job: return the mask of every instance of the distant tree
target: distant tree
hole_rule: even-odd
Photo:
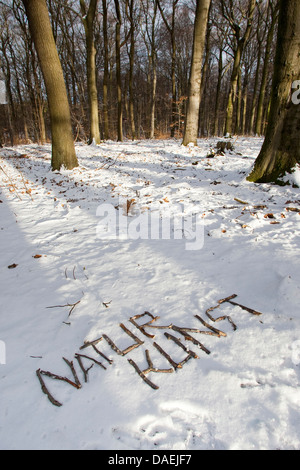
[[[95,143],[100,145],[99,115],[98,104],[98,96],[96,74],[96,62],[95,58],[96,54],[96,50],[94,40],[94,26],[98,1],[99,0],[90,0],[87,7],[85,0],[80,0],[80,4],[82,19],[84,25],[86,41],[86,54],[87,76],[89,111],[90,121],[90,131],[89,144]]]
[[[38,57],[42,73],[44,78],[48,101],[51,124],[52,144],[52,160],[51,164],[53,170],[58,170],[63,166],[68,169],[72,169],[78,165],[72,132],[71,118],[66,88],[62,69],[55,42],[53,35],[49,14],[45,0],[22,0],[25,8],[30,30]]]
[[[293,88],[300,83],[300,62],[299,58],[300,42],[300,0],[280,0],[280,6],[277,45],[272,89],[271,104],[265,139],[261,151],[256,160],[253,170],[247,179],[253,182],[277,182],[286,172],[290,172],[300,161],[300,104],[297,98],[298,94]]]
[[[256,0],[251,0],[234,2],[234,0],[220,0],[220,5],[222,13],[229,23],[235,40],[234,51],[233,65],[230,83],[230,90],[228,98],[225,128],[224,134],[227,135],[233,133],[233,120],[234,110],[237,94],[239,75],[241,62],[244,50],[250,36],[256,4]],[[243,23],[245,24],[244,29],[242,29]]]
[[[176,12],[178,4],[180,0],[172,0],[171,3],[172,10],[171,11],[171,17],[170,21],[168,21],[166,13],[163,9],[161,4],[161,0],[157,0],[157,5],[158,7],[165,25],[170,36],[171,46],[171,69],[172,91],[172,105],[171,128],[171,137],[175,137],[176,129],[177,98],[176,85],[176,30],[175,26],[176,20]]]
[[[269,19],[268,26],[267,38],[266,43],[266,48],[264,62],[262,73],[261,85],[259,95],[257,106],[257,110],[256,131],[255,130],[256,135],[262,135],[262,130],[263,112],[266,92],[269,66],[271,54],[271,50],[276,26],[278,18],[278,12],[279,4],[278,0],[270,0],[268,4],[268,8],[270,11],[271,18]]]

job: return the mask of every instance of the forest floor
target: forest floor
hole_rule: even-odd
[[[262,138],[233,138],[234,150],[208,158],[219,139],[201,139],[198,147],[185,148],[177,141],[106,142],[98,146],[76,145],[80,166],[72,171],[51,172],[50,168],[51,146],[26,145],[0,150],[0,449],[125,449],[130,450],[261,449],[300,449],[300,271],[299,266],[300,236],[300,196],[298,187],[248,183],[246,178],[262,145]],[[53,378],[47,372],[70,379],[71,383]],[[153,369],[168,369],[168,373],[148,371]],[[76,375],[63,358],[73,363]],[[160,222],[164,232],[157,232]],[[217,301],[234,296],[223,303]]]

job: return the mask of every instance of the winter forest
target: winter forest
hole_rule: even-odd
[[[300,232],[300,1],[289,0],[0,0],[0,449],[39,449],[106,450],[105,463],[116,464],[155,465],[190,453],[189,466],[196,450],[300,450],[300,272],[299,268]],[[128,462],[122,454],[131,450]]]
[[[87,71],[87,32],[90,38],[93,57],[88,66],[95,75],[99,116],[100,139],[126,139],[182,137],[184,129],[192,52],[195,11],[195,1],[178,0],[170,1],[139,0],[99,1],[60,1],[52,0],[47,2],[54,36],[63,69],[71,111],[72,123],[77,141],[87,141],[90,137]],[[230,91],[236,79],[236,98],[233,122],[228,132],[235,134],[263,135],[266,125],[274,61],[278,13],[278,0],[256,2],[216,0],[210,6],[203,58],[199,136],[222,135],[225,128],[227,104]],[[45,143],[50,137],[49,120],[47,109],[47,97],[34,46],[30,35],[24,6],[21,1],[1,1],[1,70],[7,86],[9,108],[6,115],[1,116],[1,141],[10,144],[29,141]],[[122,120],[121,133],[118,124],[118,104],[122,106]],[[237,75],[233,75],[233,62],[236,61]],[[87,14],[90,7],[89,23]]]

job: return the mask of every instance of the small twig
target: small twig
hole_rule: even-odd
[[[20,170],[18,170],[21,176],[24,187],[27,194],[29,194],[30,197],[33,202],[33,198],[31,194],[31,190],[29,189],[27,189],[26,183],[24,179],[24,177]]]
[[[237,198],[234,198],[235,201],[240,203],[241,204],[245,205],[249,205],[249,203],[245,201],[241,200]]]
[[[3,166],[0,166],[0,170],[3,172],[10,182],[18,198],[22,201],[22,199],[20,195],[19,196],[18,192],[16,188],[16,185],[14,184],[9,176],[2,167]]]
[[[124,152],[120,152],[112,163],[107,166],[106,169],[110,168],[110,167],[116,163],[118,159],[123,153]],[[100,170],[104,168],[107,163],[105,163],[100,167],[96,169],[99,170]]]
[[[70,316],[74,309],[81,301],[82,300],[77,301],[76,303],[72,304],[69,303],[64,305],[58,305],[45,307],[48,308],[56,308],[71,307],[70,311],[69,312],[68,316]]]

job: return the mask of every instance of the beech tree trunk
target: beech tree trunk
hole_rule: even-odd
[[[199,123],[199,110],[201,98],[201,85],[202,67],[203,55],[205,44],[208,17],[211,0],[197,0],[196,12],[194,28],[193,49],[189,85],[189,92],[185,128],[183,142],[183,146],[192,143],[197,146],[197,142]]]
[[[300,62],[299,58],[300,42],[300,0],[280,0],[279,27],[272,89],[271,104],[268,123],[265,140],[260,153],[255,162],[254,168],[247,179],[253,182],[277,182],[286,172],[290,172],[300,161],[300,106],[299,99],[295,99],[293,88],[296,81],[300,80]]]
[[[25,8],[30,30],[34,43],[38,57],[46,88],[50,114],[52,141],[52,160],[51,164],[53,170],[60,170],[63,165],[67,170],[78,166],[72,131],[70,111],[65,83],[62,69],[52,31],[48,10],[45,0],[22,0]]]

